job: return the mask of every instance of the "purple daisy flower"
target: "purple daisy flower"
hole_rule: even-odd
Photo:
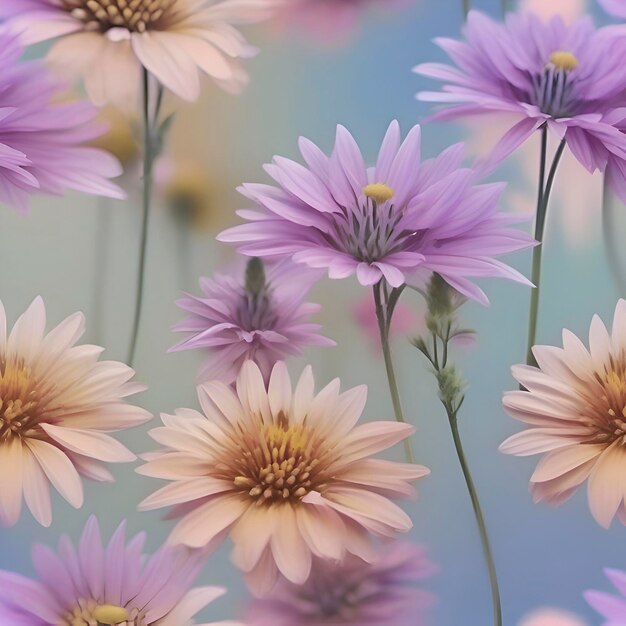
[[[620,595],[616,596],[604,592],[591,590],[584,593],[584,596],[588,603],[607,620],[603,622],[603,626],[616,626],[626,623],[626,572],[619,570],[606,568],[603,572],[618,591]]]
[[[383,278],[394,288],[403,285],[419,272],[437,272],[462,294],[486,303],[487,297],[469,278],[487,276],[505,277],[529,284],[522,275],[491,257],[532,246],[534,241],[524,233],[509,227],[516,219],[498,212],[497,205],[504,183],[477,185],[477,174],[473,169],[462,167],[463,144],[451,146],[434,159],[420,162],[420,127],[415,125],[402,143],[399,124],[395,121],[389,126],[374,167],[368,168],[354,139],[343,126],[338,126],[335,149],[329,158],[308,139],[300,138],[300,149],[307,167],[279,156],[264,169],[280,185],[244,184],[239,191],[258,205],[256,209],[239,212],[249,223],[226,230],[217,237],[220,241],[241,243],[240,252],[261,257],[290,256],[296,262],[327,270],[330,278],[342,278],[355,274],[362,285],[375,285]]]
[[[308,322],[309,317],[320,310],[322,306],[303,301],[318,273],[307,271],[287,260],[269,266],[266,273],[264,264],[259,258],[253,258],[248,263],[245,271],[238,277],[218,273],[213,279],[203,278],[199,281],[203,297],[190,295],[178,301],[177,306],[191,314],[172,328],[176,331],[191,333],[190,337],[173,347],[172,351],[207,348],[209,356],[198,377],[199,382],[218,379],[230,384],[235,380],[244,362],[253,359],[267,380],[275,363],[288,356],[301,355],[303,346],[334,346],[335,342],[319,334],[321,325]]]
[[[315,560],[310,578],[301,586],[282,579],[269,595],[252,602],[249,608],[247,623],[251,626],[306,626],[341,625],[378,626],[383,623],[395,626],[413,626],[421,624],[424,610],[434,602],[434,596],[415,584],[433,574],[436,569],[428,560],[424,550],[419,546],[404,542],[397,542],[391,546],[385,546],[370,564],[352,555],[348,556],[341,564],[333,561]]]
[[[532,13],[508,14],[505,23],[498,23],[477,11],[470,11],[465,31],[466,42],[443,38],[436,39],[436,44],[449,55],[457,67],[436,63],[421,64],[414,69],[416,73],[446,82],[441,92],[422,92],[417,95],[420,100],[443,103],[445,107],[433,115],[431,119],[446,120],[481,114],[507,113],[521,118],[504,134],[484,168],[488,170],[504,159],[539,129],[545,127],[566,143],[579,162],[591,172],[606,169],[608,160],[626,160],[626,135],[612,124],[612,110],[626,104],[626,65],[622,62],[626,51],[626,39],[611,37],[606,29],[596,30],[590,18],[583,16],[568,26],[559,15],[545,22]],[[623,192],[626,184],[622,183],[616,189]]]
[[[217,587],[191,588],[206,559],[199,554],[180,549],[162,548],[148,558],[143,553],[145,534],[139,534],[127,542],[125,538],[125,522],[120,525],[107,546],[103,548],[97,519],[92,516],[88,521],[76,549],[67,536],[61,536],[57,553],[46,547],[37,545],[33,550],[33,561],[38,579],[33,580],[8,571],[0,571],[0,624],[38,626],[108,625],[131,626],[191,626],[193,617],[212,601],[223,594],[225,590]],[[218,626],[238,626],[233,622],[220,622]]]
[[[122,170],[118,160],[108,153],[84,144],[101,135],[107,128],[94,121],[99,111],[85,101],[71,102],[59,102],[63,95],[63,87],[39,62],[20,62],[22,49],[15,37],[0,31],[0,142],[0,202],[10,205],[22,212],[28,211],[31,194],[42,193],[61,195],[68,188],[91,194],[121,198],[125,196],[120,188],[108,180],[121,174]]]

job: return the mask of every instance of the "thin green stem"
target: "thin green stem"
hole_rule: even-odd
[[[135,359],[143,302],[146,264],[149,217],[153,184],[154,142],[154,125],[150,113],[150,76],[148,70],[143,69],[143,116],[144,150],[143,194],[140,251],[137,280],[136,296],[133,325],[129,350],[127,360],[128,365],[132,367]]]
[[[388,383],[394,411],[395,417],[398,422],[406,423],[404,416],[399,393],[391,352],[388,329],[390,325],[390,320],[386,320],[381,294],[381,281],[373,286],[373,293],[381,341]],[[407,462],[414,463],[414,458],[409,439],[405,439],[404,443]]]
[[[462,6],[465,20],[467,20],[468,15],[471,8],[471,5],[470,0],[462,0]]]
[[[536,365],[532,349],[536,341],[539,305],[544,232],[550,196],[558,167],[566,144],[564,138],[560,143],[554,156],[545,187],[544,183],[546,163],[547,130],[544,126],[542,133],[540,172],[538,201],[534,236],[539,243],[533,250],[531,279],[535,287],[531,293],[527,346],[527,356],[526,361],[528,365]]]
[[[457,415],[450,407],[446,407],[457,456],[460,464],[471,501],[480,535],[482,547],[489,574],[493,611],[493,620],[494,626],[502,626],[502,613],[499,586],[495,564],[485,521],[478,495],[464,451],[458,428]]]
[[[619,232],[615,223],[615,203],[612,199],[606,175],[604,177],[602,204],[602,215],[603,233],[606,253],[610,270],[620,294],[620,296],[626,296],[626,276],[621,261],[618,249],[618,245],[616,236]]]
[[[509,10],[509,4],[508,0],[501,0],[502,13],[504,17],[506,15]]]

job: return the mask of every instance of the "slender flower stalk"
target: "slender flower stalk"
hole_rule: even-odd
[[[384,295],[382,291],[384,280],[382,280],[373,286],[373,294],[380,335],[381,345],[383,353],[388,383],[396,420],[401,423],[406,423],[400,398],[391,351],[389,336],[393,312],[397,298],[393,300],[389,299],[385,283]],[[407,460],[410,464],[414,462],[414,457],[409,439],[407,438],[404,442]],[[385,302],[383,306],[383,294]],[[393,293],[399,290],[394,289]]]
[[[612,197],[611,192],[606,175],[605,174],[603,187],[602,208],[602,216],[603,234],[606,253],[610,271],[621,296],[626,295],[626,275],[621,265],[620,255],[618,249],[618,243],[615,233],[620,231],[616,231],[615,216],[616,203]]]
[[[466,21],[471,8],[471,1],[469,0],[462,0],[462,4],[464,16],[464,17]]]
[[[492,599],[494,625],[502,626],[502,613],[499,586],[496,569],[487,529],[479,498],[464,451],[458,427],[457,415],[459,406],[453,412],[444,404],[448,417],[458,459],[462,469],[467,488],[472,504],[476,521],[479,531],[483,551],[489,574]]]
[[[541,273],[544,235],[549,200],[559,163],[566,145],[565,138],[561,141],[554,156],[546,182],[545,177],[547,158],[547,126],[543,127],[541,137],[541,151],[540,164],[539,187],[534,236],[538,244],[533,251],[531,281],[535,286],[531,293],[526,361],[528,365],[536,366],[532,348],[536,342],[537,327],[539,306]]]
[[[449,346],[454,337],[468,331],[458,328],[456,321],[456,310],[466,301],[450,288],[438,275],[434,274],[430,281],[426,295],[428,306],[427,326],[429,330],[428,342],[420,336],[413,343],[424,355],[432,366],[438,385],[440,399],[447,415],[457,455],[471,501],[480,536],[484,556],[489,574],[493,611],[493,626],[502,626],[502,613],[498,579],[486,524],[478,495],[464,450],[458,427],[458,414],[465,398],[463,390],[464,384],[449,357]]]
[[[127,363],[132,366],[135,358],[143,302],[145,278],[147,245],[150,207],[152,199],[153,177],[153,168],[161,138],[158,135],[157,125],[163,94],[163,88],[159,85],[153,114],[151,117],[150,104],[150,73],[144,68],[143,73],[143,117],[144,139],[144,150],[142,219],[139,264],[138,268],[136,296],[132,331]]]

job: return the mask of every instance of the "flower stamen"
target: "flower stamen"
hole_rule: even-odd
[[[115,626],[129,620],[129,613],[125,608],[113,605],[104,604],[96,607],[93,612],[93,618],[99,622],[108,626]]]
[[[391,187],[384,183],[378,182],[380,183],[373,183],[369,184],[362,189],[365,196],[374,200],[378,204],[382,204],[392,199],[394,195],[394,191]]]
[[[154,25],[163,17],[165,12],[174,4],[176,0],[61,0],[61,4],[67,9],[74,18],[84,22],[89,30],[96,30],[104,32],[112,28],[124,28],[132,32],[144,32]]]
[[[322,459],[318,456],[316,436],[305,424],[289,424],[287,418],[282,416],[278,423],[261,425],[257,436],[251,437],[245,449],[241,449],[237,475],[232,479],[235,486],[257,501],[258,505],[300,500],[312,490],[322,487],[323,480],[319,470]]]
[[[579,66],[579,62],[576,56],[568,51],[558,50],[549,55],[549,61],[555,68],[566,72],[575,70]]]

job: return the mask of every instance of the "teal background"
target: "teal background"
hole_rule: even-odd
[[[337,122],[348,126],[371,162],[390,119],[399,119],[405,132],[426,115],[428,107],[415,101],[414,93],[436,84],[410,73],[416,63],[444,59],[430,39],[438,35],[457,36],[462,23],[461,0],[420,0],[402,8],[369,11],[349,38],[330,45],[264,25],[245,31],[263,53],[247,64],[252,80],[247,91],[235,98],[210,87],[195,109],[183,104],[174,134],[193,118],[193,134],[204,146],[207,162],[219,182],[213,202],[216,215],[215,230],[238,221],[233,212],[247,203],[233,191],[238,182],[265,180],[261,165],[275,154],[297,157],[297,137],[303,134],[330,151]],[[501,409],[502,392],[515,386],[508,369],[524,357],[529,289],[517,284],[494,280],[481,282],[491,299],[491,307],[468,304],[462,312],[467,323],[479,332],[478,346],[455,353],[469,386],[460,426],[490,530],[500,578],[506,626],[516,624],[524,613],[546,604],[574,611],[595,625],[601,622],[581,599],[583,589],[608,587],[601,570],[606,566],[626,569],[625,529],[616,524],[608,532],[596,525],[588,510],[584,489],[559,509],[531,503],[527,482],[537,459],[506,457],[496,450],[500,442],[519,428]],[[0,217],[0,294],[12,322],[39,293],[45,298],[51,326],[78,309],[87,313],[87,340],[103,342],[107,358],[124,359],[130,329],[140,217],[136,193],[127,203],[109,202],[69,193],[66,198],[39,198],[26,219],[3,207]],[[406,505],[416,525],[411,538],[425,545],[441,571],[425,584],[440,598],[428,621],[435,626],[488,625],[491,613],[488,584],[475,525],[442,408],[421,355],[400,338],[395,344],[400,386],[407,415],[419,429],[412,440],[418,461],[430,467],[433,475],[419,482],[419,499]],[[235,257],[232,248],[214,241],[215,232],[180,237],[167,213],[156,204],[151,217],[146,298],[137,361],[137,377],[151,388],[136,400],[156,414],[184,406],[195,407],[194,379],[200,357],[196,353],[165,353],[178,338],[168,328],[181,317],[174,303],[183,288],[195,290],[196,276],[209,275]],[[609,323],[620,291],[611,282],[600,237],[600,195],[591,191],[581,207],[557,194],[549,218],[539,333],[540,343],[558,343],[563,326],[585,337],[593,313],[599,313]],[[63,531],[77,538],[88,515],[96,512],[107,535],[126,517],[132,531],[148,530],[152,548],[165,538],[172,523],[161,521],[161,513],[136,513],[136,503],[159,484],[124,467],[115,467],[116,485],[88,484],[85,506],[77,512],[55,497],[53,527],[41,529],[25,511],[17,527],[0,530],[0,567],[32,574],[29,551],[32,542],[54,543]],[[320,386],[338,375],[346,388],[364,382],[370,387],[366,418],[393,418],[382,363],[351,318],[351,305],[363,293],[354,280],[335,282],[325,279],[315,286],[311,299],[326,305],[319,317],[326,334],[338,340],[338,348],[312,350],[289,366],[296,375],[307,361],[313,363]],[[209,607],[205,620],[238,617],[247,599],[239,574],[229,563],[227,544],[212,557],[201,580],[229,587],[229,594]],[[533,143],[528,174],[520,158],[512,159],[493,176],[512,182],[503,199],[504,209],[534,211]],[[422,153],[432,157],[445,146],[468,136],[467,125],[426,125]],[[120,436],[137,453],[154,448],[144,433],[151,426]],[[104,268],[96,268],[97,235],[108,222],[109,250]],[[556,183],[563,190],[585,181],[586,172],[564,168]],[[528,275],[531,255],[529,251],[510,256],[510,263]],[[496,17],[501,13],[499,2],[474,3]],[[589,4],[599,23],[608,21],[597,6]],[[471,130],[474,141],[489,129]],[[584,235],[572,238],[576,225]],[[104,273],[104,282],[94,283],[95,277]]]

